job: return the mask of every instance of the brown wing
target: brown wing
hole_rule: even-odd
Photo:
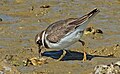
[[[54,23],[47,27],[49,28],[46,29],[47,39],[51,42],[56,43],[57,42],[67,34],[72,32],[72,31],[76,29],[76,27],[78,27],[79,26],[83,24],[80,24],[87,20],[92,18],[94,16],[99,12],[101,12],[97,9],[95,9],[93,10],[89,13],[80,18],[70,18],[65,20],[61,20]]]
[[[80,22],[81,23],[87,18],[86,17],[82,18],[81,19],[79,18],[70,18],[65,20],[61,20],[54,23],[47,27],[49,28],[46,29],[47,39],[51,42],[56,43],[57,42],[62,38],[68,33],[71,33],[79,24],[80,26]]]

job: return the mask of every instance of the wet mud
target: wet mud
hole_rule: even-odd
[[[0,73],[13,74],[13,73],[18,74],[88,74],[92,73],[96,65],[103,64],[111,64],[109,63],[120,61],[120,22],[119,24],[120,18],[120,6],[120,1],[118,0],[95,0],[91,1],[87,0],[71,0],[67,1],[61,0],[49,0],[51,1],[45,0],[4,0],[0,1]],[[34,41],[35,35],[45,29],[47,26],[56,21],[69,18],[79,17],[87,13],[94,8],[96,8],[100,9],[100,13],[90,22],[82,38],[80,39],[85,41],[85,46],[83,46],[78,42],[69,47],[70,50],[69,50],[67,54],[62,60],[63,61],[56,61],[60,56],[62,52],[60,49],[56,50],[52,49],[45,49],[43,54],[42,54],[47,63],[45,63],[38,65],[28,64],[30,65],[24,65],[27,60],[36,57],[34,60],[36,61],[38,57],[38,50],[37,46]],[[88,60],[84,62],[82,61],[84,54],[83,56],[83,51],[86,51]]]

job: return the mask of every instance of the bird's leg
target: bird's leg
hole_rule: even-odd
[[[66,54],[67,53],[66,50],[63,50],[63,52],[59,59],[56,61],[59,61],[63,59],[63,58]]]
[[[84,61],[88,60],[87,59],[86,53],[83,48],[83,55],[84,53],[83,60]],[[85,43],[85,42],[81,40],[78,41],[81,42],[84,47]]]
[[[85,42],[81,40],[78,41],[81,42],[84,47],[85,43]]]
[[[71,52],[69,50],[65,50],[72,56],[73,56]]]
[[[83,50],[83,55],[84,53],[83,60],[82,59],[83,62],[87,60],[86,52]]]

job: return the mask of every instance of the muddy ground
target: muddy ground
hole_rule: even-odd
[[[113,62],[120,61],[120,8],[120,0],[65,0],[67,1],[61,0],[1,0],[0,3],[0,73],[13,74],[89,74],[93,72],[95,66],[101,64],[109,64]],[[47,63],[45,64],[33,66],[34,65],[29,65],[25,66],[23,62],[30,58],[37,57],[38,57],[37,47],[34,40],[36,34],[40,32],[45,29],[48,25],[56,21],[72,17],[79,17],[85,14],[94,8],[98,8],[101,12],[89,23],[88,27],[94,27],[95,29],[99,29],[103,31],[103,34],[95,33],[97,34],[84,34],[82,38],[85,42],[85,46],[82,46],[79,42],[69,47],[70,51],[73,56],[69,55],[69,52],[62,61],[56,61],[55,57],[56,58],[58,58],[61,53],[60,49],[55,51],[51,49],[47,50],[44,54],[44,58],[47,58]],[[88,60],[84,62],[82,61],[83,55],[83,49],[88,53],[87,58]],[[46,55],[49,54],[50,52],[50,55]]]

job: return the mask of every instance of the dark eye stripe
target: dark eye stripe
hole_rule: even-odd
[[[40,41],[37,41],[37,44],[42,45],[42,40],[38,40]]]

